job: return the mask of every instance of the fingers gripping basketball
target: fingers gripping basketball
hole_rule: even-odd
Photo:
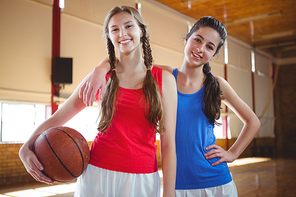
[[[63,182],[68,182],[73,180],[80,176],[86,168],[89,161],[90,155],[89,148],[86,140],[80,133],[73,129],[68,127],[57,127],[55,128],[51,128],[42,133],[36,140],[34,144],[34,151],[38,159],[44,167],[43,173],[49,177],[56,181]]]

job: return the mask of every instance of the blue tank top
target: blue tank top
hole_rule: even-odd
[[[204,114],[202,110],[202,100],[205,87],[203,86],[198,92],[191,94],[184,94],[178,91],[177,123],[176,124],[176,143],[177,165],[176,186],[176,190],[184,190],[208,188],[222,185],[231,182],[232,180],[227,163],[223,162],[215,167],[210,165],[221,158],[214,158],[209,160],[205,159],[204,155],[207,151],[204,149],[208,146],[215,143],[216,139],[213,131],[214,127],[209,121],[209,120]],[[173,74],[177,82],[178,70],[175,67]]]

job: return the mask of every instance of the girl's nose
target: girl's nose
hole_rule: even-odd
[[[127,33],[123,30],[120,30],[120,37],[124,37],[126,34]]]
[[[205,45],[201,44],[197,47],[197,51],[199,52],[203,52],[204,50]]]

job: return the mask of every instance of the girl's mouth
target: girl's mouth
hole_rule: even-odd
[[[130,39],[126,39],[128,40],[119,41],[120,44],[125,44],[131,42],[131,40]]]
[[[197,54],[192,51],[193,52],[191,52],[194,57],[200,59],[203,57]]]

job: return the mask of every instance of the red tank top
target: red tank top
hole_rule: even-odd
[[[145,97],[142,89],[127,89],[119,87],[117,98],[115,113],[110,126],[109,126],[104,134],[98,133],[93,142],[90,151],[91,154],[89,163],[95,166],[109,170],[130,173],[152,173],[158,171],[156,155],[157,147],[155,144],[156,141],[155,130],[153,126],[145,117]],[[162,69],[161,69],[153,65],[152,73],[158,85],[160,93],[162,89]]]

